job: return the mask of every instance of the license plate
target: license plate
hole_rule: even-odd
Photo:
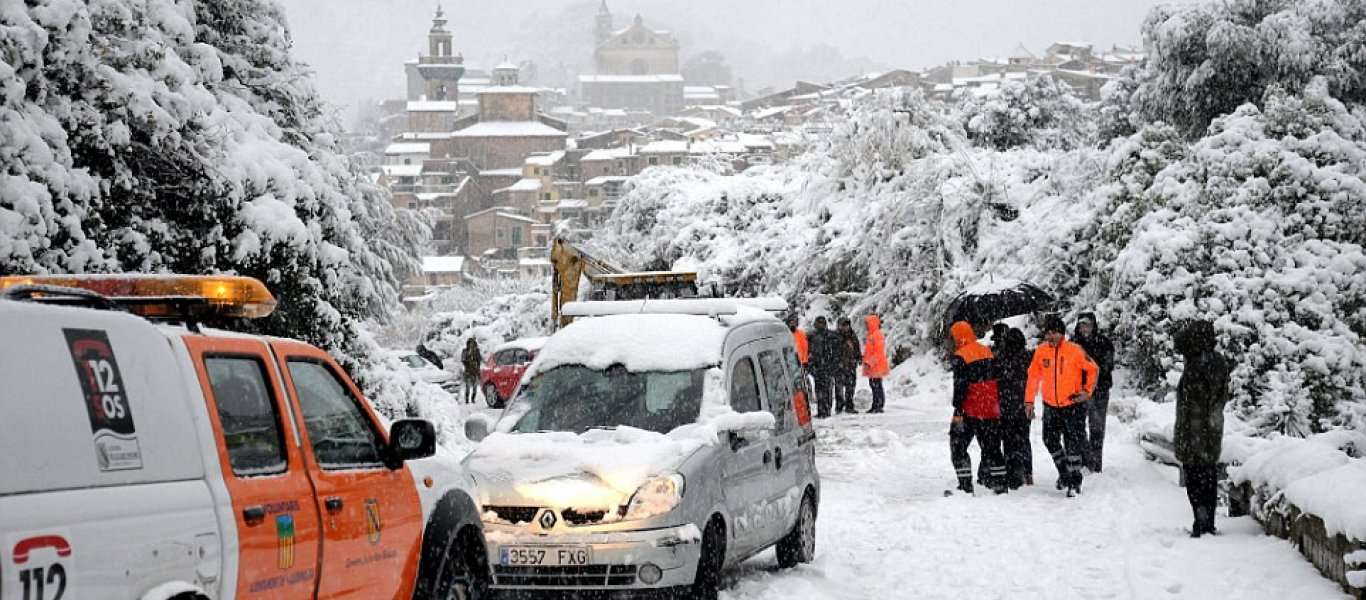
[[[574,566],[587,565],[592,562],[592,552],[590,547],[584,546],[505,546],[500,548],[500,565],[505,566]]]

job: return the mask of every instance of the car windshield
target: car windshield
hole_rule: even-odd
[[[619,364],[602,371],[575,365],[563,365],[532,377],[517,397],[518,408],[510,414],[521,414],[511,431],[523,433],[542,431],[556,431],[581,433],[590,429],[626,426],[662,433],[666,433],[682,425],[697,421],[701,405],[705,370],[629,372]]]
[[[423,368],[428,366],[427,361],[418,355],[409,355],[403,356],[401,360],[407,364],[411,368]]]

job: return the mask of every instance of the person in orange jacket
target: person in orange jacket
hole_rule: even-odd
[[[865,323],[867,334],[863,351],[863,363],[862,368],[863,374],[868,380],[873,399],[869,413],[883,413],[885,406],[885,395],[882,383],[884,378],[890,373],[890,367],[886,353],[885,340],[880,327],[880,317],[874,314],[865,316]]]
[[[975,437],[981,450],[981,462],[986,467],[983,483],[999,494],[1007,492],[1006,469],[999,429],[1000,411],[997,379],[992,352],[979,342],[970,324],[962,320],[951,325],[950,332],[955,348],[950,364],[953,375],[953,416],[949,435],[951,459],[959,482],[958,489],[969,494],[973,493],[973,470],[968,448]]]
[[[1045,409],[1043,420],[1043,440],[1051,455],[1059,474],[1058,489],[1066,489],[1068,498],[1080,493],[1083,478],[1081,468],[1086,451],[1087,403],[1094,391],[1100,370],[1082,347],[1065,339],[1066,325],[1058,316],[1048,316],[1044,325],[1045,343],[1037,347],[1030,366],[1024,400],[1028,418],[1033,419],[1035,394],[1042,392]]]

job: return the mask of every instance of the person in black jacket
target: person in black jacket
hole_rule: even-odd
[[[809,346],[811,375],[815,385],[814,393],[817,401],[817,418],[829,418],[831,411],[833,378],[837,369],[838,338],[836,333],[828,329],[826,317],[820,316],[815,318],[812,330],[807,334]]]
[[[1074,341],[1082,347],[1099,368],[1099,372],[1094,393],[1087,407],[1088,433],[1087,455],[1085,459],[1086,466],[1094,473],[1102,473],[1103,461],[1103,452],[1109,396],[1113,381],[1112,375],[1114,366],[1114,348],[1112,342],[1099,329],[1095,315],[1089,312],[1080,314],[1075,329]]]
[[[857,413],[854,403],[854,394],[856,386],[858,368],[862,361],[862,352],[861,343],[853,329],[850,318],[842,317],[837,320],[837,338],[836,367],[834,378],[835,411],[839,413],[846,412],[853,414]]]
[[[1205,534],[1216,534],[1215,521],[1218,496],[1218,465],[1221,457],[1225,406],[1229,400],[1230,366],[1227,360],[1216,351],[1216,333],[1210,321],[1192,321],[1184,324],[1174,337],[1175,347],[1184,358],[1184,367],[1177,389],[1174,441],[1175,456],[1181,463],[1189,501],[1194,515],[1191,536],[1197,538]]]
[[[1018,329],[1010,328],[1001,335],[994,354],[1001,413],[1000,427],[1007,470],[1007,484],[1013,489],[1033,482],[1032,469],[1032,446],[1030,440],[1031,420],[1025,412],[1024,396],[1032,354],[1026,349],[1026,336]]]

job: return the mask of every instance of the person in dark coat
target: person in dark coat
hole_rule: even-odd
[[[478,383],[482,358],[479,346],[474,339],[470,338],[462,352],[463,382],[465,391],[464,398],[467,404],[474,403],[478,392]]]
[[[853,329],[850,318],[842,317],[837,321],[836,333],[838,337],[837,366],[834,381],[835,410],[837,413],[846,412],[853,414],[857,413],[854,403],[854,396],[859,366],[862,362],[862,349],[860,341]]]
[[[1214,327],[1209,321],[1192,321],[1183,325],[1174,340],[1177,351],[1184,357],[1184,368],[1178,384],[1174,441],[1175,456],[1181,462],[1189,500],[1194,518],[1191,537],[1217,533],[1215,526],[1218,490],[1218,465],[1222,450],[1224,408],[1229,399],[1230,368],[1226,359],[1215,351],[1216,339]]]
[[[1073,341],[1082,347],[1099,368],[1099,372],[1094,393],[1087,407],[1088,433],[1087,455],[1085,459],[1086,466],[1094,473],[1102,473],[1103,461],[1103,450],[1110,392],[1113,383],[1114,347],[1110,339],[1100,331],[1094,313],[1080,313],[1075,329]]]
[[[973,438],[977,439],[981,452],[981,461],[988,466],[983,483],[998,494],[1007,492],[1006,470],[999,433],[1000,409],[996,376],[992,352],[979,342],[971,326],[960,320],[951,326],[950,333],[956,349],[949,362],[953,375],[953,415],[949,434],[951,459],[958,481],[958,489],[966,493],[973,493],[971,458],[967,450]]]
[[[828,329],[827,320],[823,315],[814,320],[812,329],[807,335],[810,353],[810,372],[816,387],[814,391],[817,402],[817,418],[829,418],[831,411],[834,377],[837,369],[838,337],[836,333]]]
[[[1001,414],[1000,424],[1006,467],[1007,484],[1013,489],[1033,483],[1032,460],[1032,445],[1030,441],[1031,420],[1026,413],[1024,398],[1032,355],[1027,351],[1025,335],[1018,329],[1010,328],[1000,336],[994,357]]]

